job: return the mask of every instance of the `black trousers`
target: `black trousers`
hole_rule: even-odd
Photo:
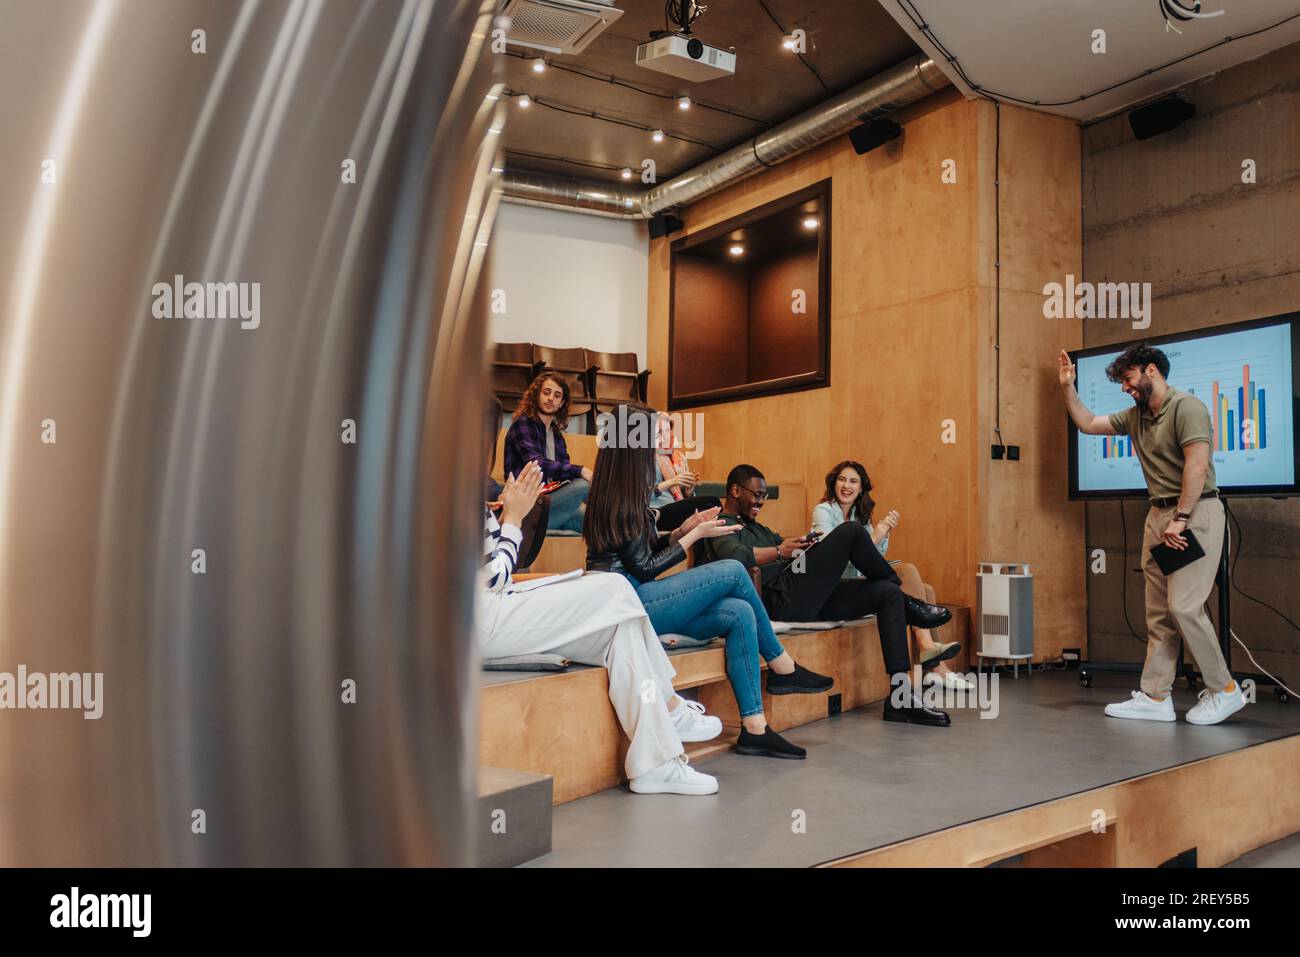
[[[875,614],[885,665],[890,675],[909,670],[910,660],[903,595],[900,580],[873,543],[867,529],[859,522],[845,522],[808,550],[803,557],[803,571],[797,573],[793,563],[762,590],[764,603],[773,619],[792,622],[853,619]],[[864,575],[862,579],[841,579],[844,569],[850,563]]]
[[[659,515],[656,525],[658,530],[664,532],[670,532],[675,530],[695,512],[721,506],[719,498],[708,496],[690,496],[667,504],[659,508]]]

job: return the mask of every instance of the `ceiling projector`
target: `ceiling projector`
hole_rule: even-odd
[[[735,74],[736,54],[703,42],[696,37],[681,33],[671,33],[641,44],[636,49],[636,65],[690,81],[702,81]]]

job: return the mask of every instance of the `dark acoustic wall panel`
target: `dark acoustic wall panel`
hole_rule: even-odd
[[[752,382],[817,371],[818,355],[818,262],[816,245],[809,246],[766,261],[754,267],[750,277],[749,372]],[[797,302],[804,308],[803,312],[793,312]],[[796,291],[801,292],[801,304],[796,298]]]
[[[679,256],[676,261],[674,300],[674,336],[673,387],[678,395],[743,384],[747,377],[749,287],[747,271],[743,267],[690,256]]]

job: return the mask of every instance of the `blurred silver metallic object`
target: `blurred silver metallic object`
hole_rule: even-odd
[[[466,864],[472,862],[477,670],[470,625],[481,534],[482,437],[477,400],[482,391],[484,259],[497,199],[492,172],[501,121],[491,43],[492,0],[231,0],[0,0],[5,52],[0,64],[0,452],[0,671],[104,672],[102,718],[86,721],[80,711],[0,710],[0,865]],[[154,316],[152,287],[174,282],[257,284],[259,320]],[[355,682],[355,704],[344,703],[345,681]]]

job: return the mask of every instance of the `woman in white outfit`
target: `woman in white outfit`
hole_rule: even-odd
[[[536,502],[542,479],[540,468],[530,461],[518,477],[508,476],[501,494],[502,510],[500,522],[485,508],[485,583],[476,622],[481,651],[486,658],[551,653],[608,670],[610,700],[630,741],[624,767],[633,793],[713,794],[718,790],[717,780],[690,767],[681,742],[711,740],[722,733],[721,720],[705,714],[702,705],[679,698],[671,685],[675,672],[633,588],[622,576],[610,573],[592,573],[551,583],[537,580],[515,584],[512,577],[521,539],[520,523]],[[533,727],[531,733],[546,733],[545,728]]]

